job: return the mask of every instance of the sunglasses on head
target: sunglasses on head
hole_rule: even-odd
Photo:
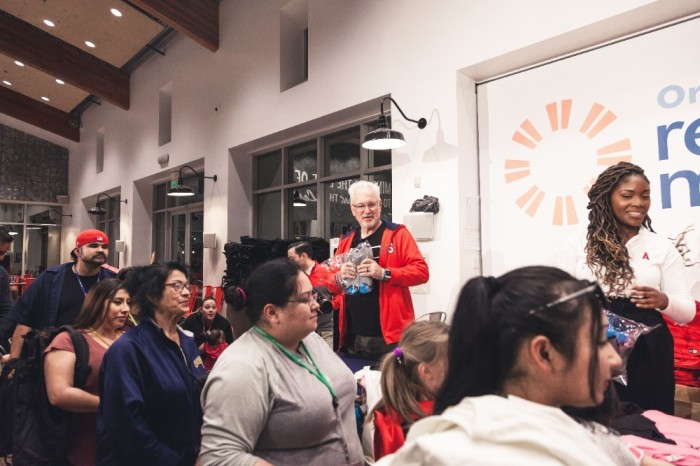
[[[602,309],[609,309],[609,303],[600,285],[596,282],[591,282],[587,281],[588,285],[581,289],[572,293],[563,296],[551,302],[545,304],[529,311],[528,312],[529,315],[534,315],[563,303],[577,298],[586,294],[593,293],[601,305]]]

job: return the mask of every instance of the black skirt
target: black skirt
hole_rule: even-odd
[[[675,381],[674,370],[674,343],[673,338],[663,317],[659,311],[638,308],[626,298],[611,299],[611,311],[618,315],[649,326],[660,325],[656,329],[638,339],[627,363],[627,386],[617,383],[615,384],[620,400],[636,403],[644,410],[653,409],[672,415],[674,414]]]

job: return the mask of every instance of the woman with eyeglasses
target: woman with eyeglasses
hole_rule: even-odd
[[[134,268],[127,277],[127,288],[139,309],[139,325],[127,332],[109,348],[103,359],[100,381],[100,402],[97,421],[98,439],[98,465],[194,465],[199,455],[202,414],[199,398],[199,379],[206,374],[194,340],[176,325],[188,310],[190,290],[188,270],[183,264],[173,262]]]
[[[277,259],[263,264],[256,268],[247,280],[245,288],[230,287],[226,290],[227,300],[236,309],[244,309],[253,326],[224,351],[209,376],[202,392],[204,419],[202,430],[202,450],[200,460],[203,465],[251,465],[286,464],[321,465],[363,465],[363,455],[357,431],[354,409],[356,383],[351,372],[319,335],[315,334],[318,307],[309,278],[293,263],[286,259]]]
[[[651,204],[649,180],[641,167],[627,162],[621,162],[609,167],[600,174],[588,193],[589,224],[587,228],[570,238],[556,257],[555,264],[578,278],[596,280],[600,283],[611,301],[611,311],[620,316],[651,326],[660,327],[639,338],[627,364],[627,386],[615,384],[620,400],[637,403],[642,409],[656,409],[672,415],[674,411],[675,384],[674,369],[673,339],[664,317],[679,323],[687,323],[695,317],[695,307],[682,258],[670,240],[654,233],[648,213]]]
[[[562,406],[588,407],[602,403],[614,371],[621,365],[620,357],[607,339],[607,320],[601,304],[597,285],[575,279],[564,271],[550,267],[527,267],[514,270],[500,277],[480,277],[469,280],[461,290],[449,332],[447,373],[443,386],[436,399],[435,412],[439,414],[416,422],[409,432],[406,444],[396,453],[380,460],[379,465],[429,464],[434,465],[458,464],[541,465],[547,464],[594,465],[628,464],[615,462],[599,444],[594,432],[581,425],[561,410]]]

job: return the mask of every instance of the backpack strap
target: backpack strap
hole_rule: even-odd
[[[91,369],[89,365],[89,347],[84,335],[71,326],[66,325],[61,327],[56,331],[56,335],[66,330],[69,334],[74,348],[76,359],[74,373],[74,387],[79,388],[84,388]]]

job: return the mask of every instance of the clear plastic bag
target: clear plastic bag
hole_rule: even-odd
[[[627,387],[627,373],[626,369],[629,358],[639,337],[648,333],[660,326],[660,323],[651,327],[633,320],[622,317],[610,311],[606,311],[608,318],[608,339],[615,339],[611,342],[618,352],[622,360],[622,365],[619,371],[618,370],[612,379]]]
[[[367,258],[372,259],[373,255],[371,246],[366,240],[354,248],[350,249],[348,252],[332,257],[321,264],[329,272],[328,276],[336,276],[343,264],[350,262],[357,268],[360,263]],[[358,274],[354,280],[339,280],[339,283],[342,287],[344,292],[348,294],[367,293],[371,292],[373,287],[373,279],[370,277],[362,277]]]

